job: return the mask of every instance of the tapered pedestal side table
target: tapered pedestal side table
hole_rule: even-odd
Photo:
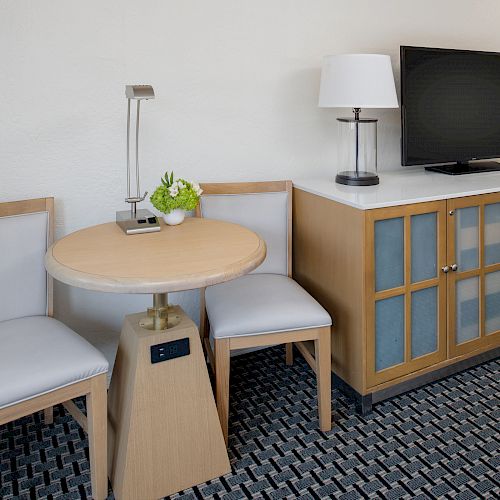
[[[91,290],[119,293],[153,293],[152,307],[146,312],[125,316],[108,396],[108,454],[109,474],[116,498],[145,500],[163,497],[230,472],[230,466],[213,396],[197,327],[178,306],[168,306],[167,293],[204,287],[236,278],[253,270],[264,260],[266,253],[265,243],[257,234],[238,225],[207,219],[187,218],[183,224],[171,227],[163,225],[160,232],[126,236],[115,223],[106,223],[78,231],[63,238],[50,247],[46,256],[46,269],[55,279],[70,285]]]

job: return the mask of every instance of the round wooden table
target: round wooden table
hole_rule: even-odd
[[[161,232],[127,235],[113,222],[95,226],[73,233],[56,242],[48,249],[45,260],[47,271],[56,279],[73,286],[99,291],[122,293],[153,293],[154,300],[146,318],[143,313],[127,315],[124,320],[108,395],[108,469],[116,499],[137,500],[160,498],[228,473],[230,466],[197,327],[179,306],[167,306],[167,293],[204,287],[237,278],[253,270],[264,260],[266,253],[265,243],[257,234],[241,226],[225,222],[198,218],[188,218],[180,226],[162,226]]]
[[[148,310],[149,323],[146,319],[142,325],[148,328],[162,329],[176,324],[176,317],[168,321],[167,292],[172,292],[200,288],[237,278],[253,270],[264,260],[266,253],[265,243],[257,234],[241,226],[221,221],[199,218],[188,218],[178,226],[162,226],[161,232],[127,235],[114,223],[107,223],[77,231],[54,243],[48,250],[45,261],[47,270],[55,279],[70,285],[91,290],[118,293],[154,293],[153,307]]]

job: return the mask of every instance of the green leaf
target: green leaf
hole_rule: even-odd
[[[169,181],[169,173],[167,170],[162,178],[162,184],[168,188],[171,185]]]

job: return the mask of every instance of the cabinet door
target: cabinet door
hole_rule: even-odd
[[[448,200],[448,262],[452,267],[448,279],[449,357],[454,357],[500,343],[500,193]]]
[[[446,275],[442,270],[446,262],[446,201],[439,201],[368,211],[366,224],[367,238],[367,274],[366,278],[367,338],[367,386],[371,387],[436,363],[446,358]]]

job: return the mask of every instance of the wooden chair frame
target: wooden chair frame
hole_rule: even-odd
[[[215,373],[216,397],[217,408],[226,444],[228,440],[230,354],[232,350],[282,344],[286,346],[285,360],[287,365],[293,365],[293,346],[295,342],[299,348],[303,342],[310,340],[314,341],[316,355],[314,360],[306,359],[316,374],[317,381],[318,404],[320,427],[322,431],[331,431],[331,327],[325,327],[255,335],[238,336],[226,338],[214,339],[214,351],[210,343],[209,335],[210,327],[205,306],[205,287],[200,292],[200,336],[210,364]],[[292,181],[270,181],[268,182],[222,183],[207,183],[200,185],[205,195],[226,194],[244,194],[287,191],[288,195],[287,232],[287,275],[292,278]],[[199,205],[196,210],[196,216],[202,217],[201,209]]]
[[[107,377],[104,373],[13,405],[0,410],[0,425],[4,424],[35,412],[44,410],[44,419],[46,424],[51,424],[53,420],[53,406],[62,403],[65,407],[88,434],[92,490],[93,498],[98,500],[107,498],[108,492],[107,463]],[[0,203],[0,217],[41,212],[48,212],[49,217],[48,238],[48,246],[52,245],[54,238],[54,200],[52,197]],[[47,313],[48,317],[53,317],[53,279],[47,274]],[[85,395],[87,404],[87,417],[77,408],[71,399]]]

